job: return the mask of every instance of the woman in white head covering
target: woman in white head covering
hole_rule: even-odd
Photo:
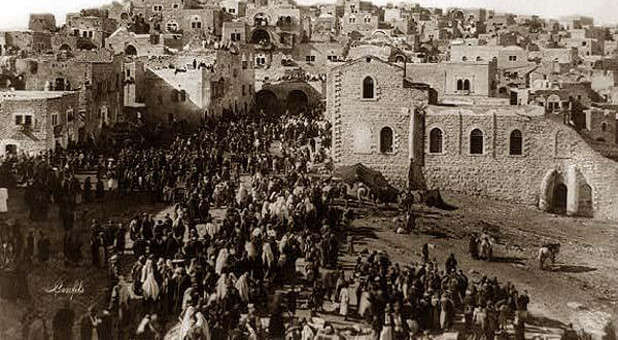
[[[227,259],[229,255],[227,248],[222,248],[219,252],[217,258],[215,268],[215,272],[220,275],[221,275],[223,269],[227,263]]]
[[[195,337],[202,340],[210,340],[211,338],[209,325],[207,320],[202,313],[202,312],[199,311],[195,313],[195,317],[196,321],[193,330],[193,334],[197,336]]]
[[[184,340],[190,332],[193,327],[195,323],[194,317],[195,313],[195,309],[193,306],[189,306],[186,310],[183,318],[181,323],[181,327],[179,336],[179,340]]]
[[[149,258],[146,263],[142,269],[141,277],[143,294],[145,300],[146,299],[157,300],[159,293],[159,287],[154,277],[153,261]]]
[[[247,278],[248,276],[248,272],[245,272],[236,282],[235,287],[238,291],[241,299],[245,302],[249,302],[249,287]]]

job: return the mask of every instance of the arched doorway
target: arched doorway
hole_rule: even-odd
[[[559,214],[565,214],[567,206],[567,195],[568,191],[567,186],[563,183],[556,183],[554,187],[552,198],[552,202],[551,206],[552,208],[552,212]]]
[[[255,104],[256,112],[262,111],[267,114],[279,114],[281,110],[277,97],[272,91],[268,90],[261,90],[255,94]]]
[[[583,183],[579,189],[579,198],[578,211],[578,215],[586,217],[593,217],[593,197],[592,188],[587,184]]]
[[[268,32],[266,30],[262,29],[257,29],[253,31],[251,38],[251,43],[256,44],[266,44],[270,43],[270,36]]]
[[[137,52],[136,48],[132,45],[127,45],[125,49],[125,54],[131,56],[137,56],[138,53]]]
[[[308,97],[303,91],[299,90],[292,90],[287,97],[287,110],[291,113],[298,113],[306,111],[308,104]]]

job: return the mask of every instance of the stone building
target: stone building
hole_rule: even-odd
[[[89,40],[96,48],[101,48],[106,46],[105,41],[117,28],[117,24],[116,20],[107,17],[106,12],[101,12],[100,16],[85,16],[80,13],[67,13],[65,30],[74,36]]]
[[[450,60],[459,62],[476,61],[484,61],[495,60],[497,63],[496,67],[501,70],[520,67],[528,65],[528,52],[520,47],[516,46],[509,46],[505,47],[497,46],[469,46],[461,44],[463,45],[451,45],[450,52]]]
[[[482,105],[427,105],[429,88],[415,80],[414,71],[405,74],[400,67],[369,56],[333,68],[328,78],[327,113],[333,125],[333,156],[336,167],[361,163],[380,171],[396,186],[447,190],[529,205],[535,205],[544,210],[576,215],[618,219],[618,163],[600,155],[571,127],[546,116],[544,109],[536,106]]]
[[[80,100],[79,113],[85,116],[85,123],[79,131],[79,141],[97,137],[100,133],[103,127],[111,126],[122,119],[123,97],[124,93],[122,83],[124,59],[123,54],[114,54],[110,51],[104,49],[99,51],[84,51],[71,57],[49,56],[41,56],[34,58],[18,59],[15,64],[16,72],[24,76],[25,90],[42,91],[78,91]]]
[[[20,31],[14,30],[12,31],[4,31],[0,32],[0,56],[5,55],[15,55],[19,53],[34,54],[42,53],[52,49],[51,37],[51,33],[38,31],[26,30]]]
[[[266,49],[274,48],[277,49],[293,49],[302,39],[307,34],[304,30],[304,23],[300,11],[296,6],[288,4],[280,5],[256,6],[248,7],[246,16],[244,19],[250,31],[249,36],[249,42],[253,44],[258,44]]]
[[[385,62],[376,57],[366,56],[331,69],[327,78],[327,114],[333,125],[333,144],[332,153],[337,166],[353,165],[359,162],[380,171],[396,185],[405,186],[412,157],[410,145],[421,140],[409,133],[414,110],[428,101],[428,94],[425,87],[416,87],[413,82],[404,77],[404,69],[397,65]]]
[[[221,40],[224,42],[235,42],[240,44],[244,44],[248,42],[248,27],[246,23],[242,21],[229,21],[223,23],[222,28],[222,33]]]
[[[79,96],[77,92],[68,92],[58,91],[54,92],[38,91],[5,91],[0,93],[0,157],[9,154],[27,154],[31,155],[55,149],[56,145],[66,146],[72,141],[77,141],[79,128],[84,124],[83,118],[78,115],[79,109]]]
[[[467,62],[425,63],[406,65],[408,76],[416,82],[428,84],[431,88],[431,92],[436,94],[438,103],[449,99],[460,98],[486,98],[496,96],[497,76],[496,61],[488,60],[490,61]]]
[[[198,125],[204,117],[221,115],[224,110],[231,110],[248,112],[253,106],[255,75],[254,68],[250,54],[234,52],[223,50],[213,50],[202,52],[164,58],[155,62],[149,61],[145,63],[144,78],[144,101],[148,114],[144,119],[157,122],[170,123],[177,121],[185,121],[191,125]],[[170,63],[176,67],[170,68]]]
[[[616,105],[596,105],[584,111],[586,120],[585,132],[588,137],[595,141],[605,143],[618,144],[618,131],[617,127],[618,111]]]
[[[107,47],[117,53],[123,53],[127,56],[134,57],[161,55],[165,55],[165,40],[158,34],[137,34],[128,30],[126,27],[119,27],[107,40]]]
[[[52,32],[56,30],[56,20],[54,14],[30,14],[28,29],[35,32]]]

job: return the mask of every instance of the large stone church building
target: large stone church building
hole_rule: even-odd
[[[400,66],[386,62],[374,56],[366,56],[333,68],[329,74],[327,88],[327,112],[333,125],[333,155],[336,167],[361,163],[381,172],[395,186],[446,190],[530,205],[536,205],[543,210],[564,212],[568,215],[618,219],[618,164],[594,151],[578,133],[569,126],[546,115],[542,106],[516,106],[486,103],[479,105],[439,105],[433,94],[434,90]]]

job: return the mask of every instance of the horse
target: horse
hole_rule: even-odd
[[[547,243],[549,244],[545,244],[539,248],[538,257],[539,262],[539,266],[541,270],[545,270],[544,269],[545,260],[550,259],[552,263],[552,266],[555,262],[555,259],[560,249],[560,244],[558,243]]]

